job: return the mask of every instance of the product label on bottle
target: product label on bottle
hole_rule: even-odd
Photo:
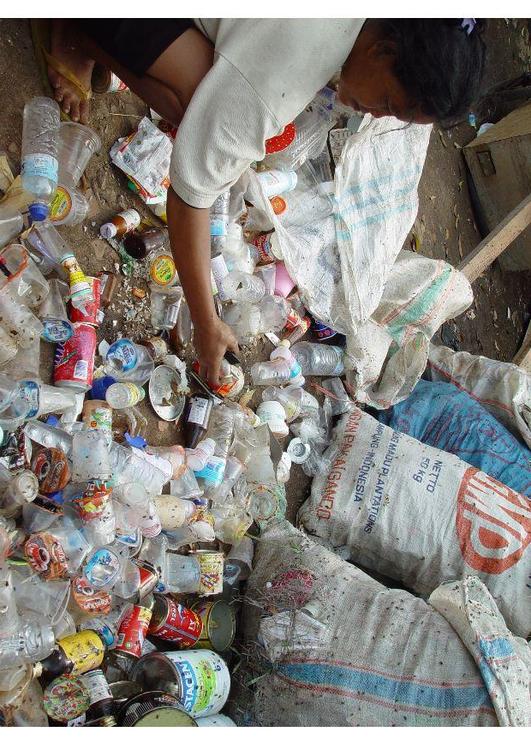
[[[120,339],[111,345],[106,355],[107,361],[112,363],[113,367],[123,372],[130,372],[137,364],[138,360],[138,356],[136,348],[133,342],[127,339]]]
[[[32,569],[41,575],[45,580],[54,580],[66,577],[68,571],[66,557],[64,550],[58,539],[48,532],[41,532],[43,533],[34,534],[29,537],[24,546],[24,553],[27,560]]]
[[[73,334],[74,330],[72,325],[69,321],[52,318],[42,320],[44,329],[40,336],[47,341],[53,343],[66,342]]]
[[[188,416],[187,421],[200,425],[202,427],[206,427],[209,414],[209,407],[210,403],[208,399],[198,398],[194,398],[191,403],[191,407]]]
[[[150,268],[150,275],[152,280],[156,283],[162,286],[166,286],[174,280],[176,271],[175,264],[172,257],[168,255],[158,255],[153,261]]]
[[[102,670],[98,669],[84,674],[79,678],[89,693],[90,699],[90,705],[94,705],[97,702],[111,698],[112,700],[112,693]]]
[[[97,591],[93,588],[88,579],[82,576],[78,576],[72,580],[71,589],[73,599],[82,611],[92,614],[107,614],[110,612],[112,599],[110,594],[105,591]]]
[[[49,154],[35,153],[25,155],[22,161],[21,173],[23,178],[28,177],[42,177],[47,178],[53,182],[57,182],[58,174],[58,160]]]
[[[90,400],[84,404],[86,404],[86,410],[83,416],[83,421],[88,429],[98,429],[108,434],[112,434],[112,408],[100,405],[92,406]]]
[[[210,236],[226,236],[228,229],[228,220],[220,217],[210,217]]]
[[[73,666],[71,674],[75,676],[96,668],[102,663],[105,652],[104,645],[99,635],[93,631],[89,630],[85,630],[59,640],[58,644],[63,650],[68,660],[72,662]]]
[[[120,625],[118,632],[115,650],[135,657],[140,658],[144,641],[147,633],[153,610],[136,604],[132,610],[124,619]]]
[[[129,232],[136,228],[140,224],[141,218],[138,212],[134,209],[130,209],[123,211],[118,214],[124,221],[126,225],[125,233]]]
[[[211,456],[204,467],[200,470],[194,472],[195,476],[204,480],[206,484],[213,486],[217,486],[222,482],[224,474],[226,461],[222,458],[214,456]]]
[[[62,221],[67,218],[72,208],[72,198],[70,193],[64,186],[60,185],[57,189],[50,204],[49,213],[49,217],[52,222],[57,222]]]

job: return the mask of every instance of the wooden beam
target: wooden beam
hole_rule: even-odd
[[[521,346],[514,358],[513,363],[526,370],[531,373],[531,323],[530,323]]]
[[[531,224],[531,194],[530,194],[507,215],[505,219],[496,226],[469,255],[464,258],[458,268],[467,278],[471,282],[475,281],[510,244],[517,237]],[[531,253],[531,246],[529,252]]]

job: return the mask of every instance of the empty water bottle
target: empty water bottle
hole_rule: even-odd
[[[292,352],[299,362],[301,366],[303,376],[338,376],[344,373],[344,351],[340,347],[322,344],[316,344],[308,342],[299,342],[292,347]]]
[[[33,221],[43,221],[49,214],[49,204],[57,188],[58,176],[58,152],[60,117],[60,108],[56,101],[47,97],[35,97],[24,106],[22,142],[22,160],[21,171],[23,188],[32,195],[32,202],[29,206],[30,215]]]
[[[0,638],[0,668],[9,668],[26,662],[34,663],[42,660],[51,654],[55,645],[55,637],[53,629],[49,624],[30,621],[24,623],[16,632],[9,636]]]
[[[142,345],[136,344],[129,339],[124,338],[119,339],[110,346],[105,355],[105,370],[107,374],[119,381],[126,382],[132,382],[142,385],[148,381],[154,369],[154,363],[148,349]]]
[[[21,233],[23,229],[23,219],[22,215],[18,210],[8,206],[0,206],[0,249],[2,248]]]

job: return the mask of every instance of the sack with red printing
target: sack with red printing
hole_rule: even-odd
[[[336,428],[333,443],[323,456],[331,461],[329,473],[314,478],[310,497],[302,507],[298,516],[307,531],[335,548],[347,547],[350,560],[401,582],[419,594],[427,596],[441,583],[474,574],[486,584],[512,632],[526,638],[531,630],[531,590],[528,585],[531,565],[531,501],[453,455],[429,446],[379,423],[371,416],[356,408],[344,417]]]

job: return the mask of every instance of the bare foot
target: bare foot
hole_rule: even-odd
[[[51,42],[51,55],[61,62],[66,68],[72,72],[88,91],[90,87],[94,61],[84,53],[75,29],[70,21],[62,19],[52,19]],[[81,99],[79,89],[49,65],[48,68],[48,76],[54,91],[54,95],[62,110],[71,117],[73,121],[87,123],[89,111],[89,102]]]

